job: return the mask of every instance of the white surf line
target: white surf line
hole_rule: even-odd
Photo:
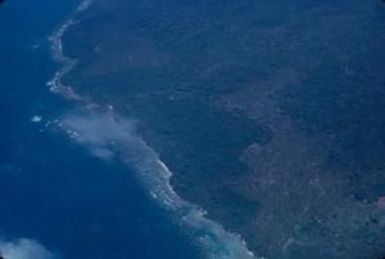
[[[155,190],[151,179],[149,182],[150,186],[148,188],[152,189],[160,203],[165,205],[173,210],[181,219],[186,226],[193,228],[195,232],[195,236],[208,253],[211,259],[256,259],[257,257],[248,249],[245,241],[237,234],[227,232],[221,225],[207,217],[206,211],[184,200],[175,192],[170,183],[170,181],[172,174],[166,165],[161,161],[156,153],[142,140],[139,140],[142,142],[143,148],[147,150],[148,156],[152,157],[153,169],[148,177],[153,178],[156,171],[159,178],[157,180],[158,184],[155,186]],[[142,166],[139,164],[137,169],[140,170]]]
[[[121,158],[130,166],[134,166],[142,177],[143,182],[147,186],[152,197],[158,201],[159,203],[175,213],[185,225],[191,227],[197,239],[207,252],[210,258],[215,259],[264,259],[254,255],[247,247],[246,242],[237,234],[227,232],[220,224],[206,217],[206,212],[198,207],[184,200],[175,192],[170,183],[172,173],[165,164],[161,161],[156,153],[148,146],[146,142],[139,137],[133,139],[137,147],[132,150],[132,143],[126,147],[126,156]],[[76,24],[75,16],[89,8],[93,1],[85,0],[81,4],[70,17],[50,38],[53,59],[63,66],[55,73],[51,81],[46,84],[50,86],[51,91],[58,94],[71,101],[80,102],[86,107],[93,108],[98,105],[89,103],[69,86],[64,85],[61,80],[69,72],[76,66],[77,60],[67,56],[63,53],[63,49],[62,38],[68,29]],[[65,125],[60,120],[52,125],[55,125],[60,128],[74,140],[80,140],[82,133]],[[115,123],[112,116],[110,123]],[[87,146],[87,143],[78,142]],[[128,143],[122,142],[123,146]],[[108,140],[116,142],[117,140]]]
[[[75,16],[87,10],[91,6],[92,2],[91,0],[84,0],[78,7],[70,16],[66,22],[61,25],[61,27],[54,32],[55,33],[48,38],[51,43],[51,48],[52,56],[55,61],[61,65],[61,67],[54,75],[54,76],[47,84],[52,92],[59,94],[68,99],[75,101],[81,101],[84,99],[76,93],[70,86],[67,86],[62,83],[62,78],[69,72],[77,65],[77,60],[73,58],[66,56],[63,52],[63,45],[62,40],[63,36],[70,27],[74,26],[78,22],[75,20]]]
[[[67,134],[71,139],[87,148],[90,153],[103,160],[110,161],[114,158],[119,159],[139,174],[139,179],[146,188],[151,196],[156,201],[179,220],[199,243],[207,254],[209,258],[216,259],[254,259],[258,258],[250,251],[241,236],[227,231],[218,223],[208,218],[206,212],[197,206],[189,202],[184,200],[175,192],[170,183],[172,173],[168,168],[160,159],[158,155],[135,131],[135,126],[133,122],[109,111],[104,113],[97,112],[86,110],[65,116],[56,123],[57,127]]]

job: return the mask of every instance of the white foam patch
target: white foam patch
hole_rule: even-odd
[[[43,118],[41,117],[43,116],[35,115],[30,119],[32,121],[30,122],[37,123],[41,122]]]
[[[54,254],[48,250],[46,248],[36,241],[31,239],[22,238],[12,241],[0,241],[0,253],[4,259],[51,259],[55,258]]]

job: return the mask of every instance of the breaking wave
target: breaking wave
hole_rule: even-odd
[[[102,108],[79,95],[69,86],[63,85],[62,80],[63,76],[72,70],[77,64],[76,59],[65,56],[63,52],[62,37],[70,27],[75,25],[78,15],[88,9],[91,4],[91,0],[86,0],[78,7],[70,17],[50,38],[52,45],[52,55],[55,61],[61,64],[61,68],[57,71],[51,81],[47,83],[52,91],[66,98],[81,104],[79,110],[64,115],[52,124],[55,128],[60,129],[74,141],[84,146],[94,155],[104,160],[110,160],[114,158],[118,158],[134,169],[140,176],[142,183],[146,186],[151,197],[156,200],[166,209],[178,217],[183,225],[187,227],[207,253],[209,258],[216,259],[253,259],[257,258],[247,247],[245,242],[239,235],[227,232],[221,225],[207,218],[205,211],[183,199],[175,192],[170,184],[172,174],[168,168],[160,159],[158,155],[135,130],[135,120],[125,118],[114,112],[113,106]]]

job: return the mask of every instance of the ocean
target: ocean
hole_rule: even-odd
[[[0,6],[0,22],[1,26],[0,49],[1,86],[0,105],[0,251],[6,259],[30,259],[63,258],[79,259],[92,258],[135,259],[158,258],[202,258],[202,253],[187,231],[183,231],[178,221],[148,195],[148,192],[140,182],[134,171],[121,161],[104,161],[93,155],[84,147],[73,142],[62,132],[50,126],[60,116],[67,111],[75,109],[76,104],[50,92],[46,82],[50,80],[60,65],[52,60],[48,38],[67,18],[71,11],[79,5],[79,1],[55,1],[45,0],[39,1],[15,0],[6,2]]]
[[[223,1],[84,0],[50,1],[7,0],[0,5],[1,36],[0,41],[1,90],[0,103],[0,258],[11,259],[97,258],[126,259],[166,258],[170,259],[343,258],[382,258],[385,228],[385,163],[384,75],[385,59],[383,48],[385,31],[382,1],[320,1],[309,4],[309,0]]]

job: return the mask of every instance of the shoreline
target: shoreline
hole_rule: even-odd
[[[198,241],[210,258],[217,259],[252,259],[258,258],[248,248],[243,238],[238,234],[228,232],[218,223],[206,217],[206,212],[197,206],[182,199],[174,190],[170,183],[172,173],[164,163],[160,160],[158,155],[141,137],[134,133],[126,131],[125,119],[121,117],[113,111],[113,105],[101,110],[103,115],[96,115],[95,108],[100,106],[77,94],[72,87],[62,84],[62,78],[77,66],[77,59],[66,56],[63,52],[63,45],[62,38],[69,28],[77,24],[75,16],[87,10],[91,5],[93,1],[85,0],[53,34],[50,38],[52,57],[60,66],[48,84],[50,91],[78,104],[87,111],[86,115],[75,117],[86,124],[95,120],[101,120],[111,127],[126,135],[120,136],[111,135],[107,132],[103,135],[101,140],[106,146],[101,147],[115,156],[115,150],[111,150],[109,143],[113,140],[114,146],[118,146],[120,153],[118,158],[125,162],[127,166],[134,167],[141,176],[140,179],[147,188],[149,195],[164,208],[176,215],[182,224],[191,229],[194,234],[193,238]],[[85,145],[91,150],[95,144],[87,140],[88,128],[77,128],[76,124],[71,123],[71,116],[58,120],[56,126],[79,144]]]
[[[50,43],[51,55],[54,61],[59,64],[59,69],[55,73],[52,79],[46,83],[50,91],[72,101],[84,101],[84,99],[80,96],[69,86],[64,85],[61,79],[73,69],[77,66],[77,60],[68,56],[64,55],[63,50],[63,45],[62,38],[69,28],[77,24],[77,22],[73,17],[87,10],[91,6],[92,2],[91,0],[84,0],[75,10],[75,11],[70,14],[68,19],[48,38]]]

